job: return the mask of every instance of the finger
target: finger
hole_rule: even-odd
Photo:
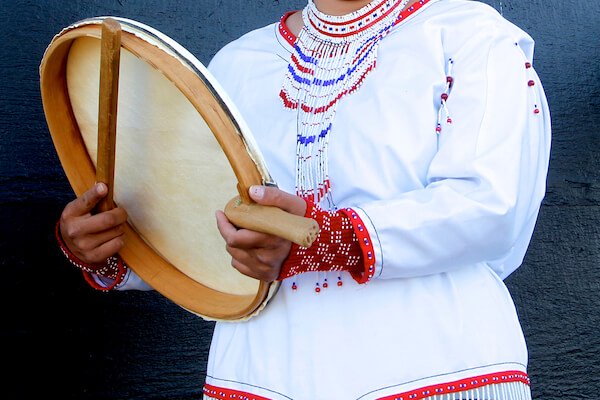
[[[303,216],[306,210],[306,204],[305,200],[298,196],[286,192],[274,187],[254,185],[250,187],[249,192],[251,198],[259,204],[264,205],[274,206],[290,213]]]
[[[119,236],[105,243],[93,250],[88,253],[86,257],[87,259],[82,260],[88,263],[101,263],[106,261],[106,259],[117,254],[119,250],[123,247],[124,243],[123,237]]]
[[[74,243],[81,252],[85,252],[93,250],[101,246],[105,243],[110,241],[115,238],[122,236],[124,232],[123,226],[121,225],[116,227],[93,235],[88,235],[80,239],[74,241]]]
[[[116,208],[96,214],[86,219],[86,228],[89,229],[86,233],[98,233],[106,230],[111,229],[124,224],[127,220],[128,216],[126,212],[123,208]]]
[[[116,208],[85,218],[81,218],[65,223],[65,221],[61,220],[61,232],[64,238],[67,238],[73,240],[79,239],[87,235],[93,235],[116,227],[123,224],[127,221],[127,214],[123,208]]]
[[[237,231],[237,228],[232,224],[230,222],[226,216],[223,212],[219,210],[215,214],[217,222],[217,227],[221,235],[225,239],[226,243]]]
[[[265,248],[273,248],[278,246],[286,240],[284,240],[276,236],[250,230],[246,229],[239,229],[230,222],[222,211],[217,211],[216,215],[217,219],[217,226],[227,245],[227,246],[244,249]]]
[[[65,217],[78,216],[82,216],[90,213],[102,198],[105,197],[108,191],[106,185],[103,183],[99,182],[89,189],[76,199],[69,203],[65,208],[63,215]]]
[[[233,258],[231,265],[237,270],[241,273],[247,276],[266,282],[271,282],[278,278],[278,271],[275,269],[265,265],[262,268],[250,267],[243,263]]]
[[[277,236],[245,229],[240,229],[225,242],[230,246],[242,249],[256,249],[260,248],[267,249],[273,249],[281,246],[288,241]]]

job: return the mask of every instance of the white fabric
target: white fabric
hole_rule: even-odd
[[[307,273],[284,281],[278,293],[260,314],[244,323],[217,323],[210,352],[207,383],[275,399],[372,399],[436,383],[507,370],[527,371],[527,350],[517,314],[503,279],[520,266],[529,243],[544,193],[550,146],[550,118],[543,90],[534,70],[524,65],[533,58],[533,39],[484,4],[465,0],[433,0],[396,28],[380,43],[377,66],[359,90],[340,101],[329,144],[329,169],[335,206],[355,208],[366,224],[377,251],[377,277],[361,286],[345,274],[342,287],[335,286],[336,274]],[[296,111],[285,109],[278,96],[292,50],[273,24],[252,32],[228,45],[216,55],[208,67],[232,98],[251,129],[279,188],[294,193]],[[453,60],[454,83],[447,102],[452,124],[443,123],[439,141],[435,130],[449,59]],[[315,294],[314,285],[328,277],[330,287]],[[291,290],[292,280],[299,288]]]

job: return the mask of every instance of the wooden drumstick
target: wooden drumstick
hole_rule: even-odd
[[[106,18],[102,24],[99,100],[97,161],[96,170],[96,181],[105,183],[108,188],[108,192],[97,207],[98,211],[106,211],[114,208],[114,180],[117,112],[120,58],[121,36],[121,26],[117,21],[111,18]]]
[[[238,195],[231,200],[227,204],[224,211],[229,220],[234,224],[240,227],[274,235],[287,239],[303,247],[309,247],[314,241],[320,229],[318,224],[315,220],[292,214],[284,211],[276,207],[260,205],[252,202],[244,202]]]

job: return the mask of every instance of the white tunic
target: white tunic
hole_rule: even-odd
[[[333,199],[338,207],[353,207],[367,225],[376,252],[376,277],[361,286],[344,274],[342,287],[335,285],[337,274],[307,273],[288,279],[260,314],[246,322],[217,322],[210,352],[206,395],[217,398],[322,399],[375,399],[404,394],[406,399],[458,391],[448,387],[463,384],[461,398],[528,399],[527,386],[500,386],[474,390],[483,382],[526,381],[527,350],[517,313],[503,280],[520,265],[528,248],[544,192],[550,147],[550,118],[543,89],[533,68],[525,67],[533,58],[533,39],[485,4],[464,0],[432,0],[396,27],[380,42],[376,67],[358,91],[341,99],[330,136],[328,157]],[[209,68],[233,100],[249,126],[280,189],[295,192],[296,111],[284,108],[279,95],[293,48],[280,33],[276,23],[254,31],[227,45],[214,57]],[[435,132],[450,65],[453,84],[441,120],[441,133]],[[330,285],[317,295],[313,289],[327,277]],[[291,290],[292,280],[299,288]]]

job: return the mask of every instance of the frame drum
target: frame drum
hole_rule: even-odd
[[[225,92],[202,64],[179,44],[156,30],[132,20],[111,17],[122,25],[114,185],[114,202],[128,211],[129,218],[125,234],[125,244],[120,253],[127,265],[156,290],[183,308],[208,320],[245,320],[257,314],[276,291],[279,284],[262,282],[243,275],[233,268],[223,240],[217,229],[214,213],[238,193],[243,197],[251,184],[276,185],[271,178],[248,128]],[[51,136],[63,168],[72,187],[78,196],[94,184],[97,152],[100,50],[103,17],[82,20],[64,29],[55,36],[47,48],[40,66],[40,80],[43,106]]]

